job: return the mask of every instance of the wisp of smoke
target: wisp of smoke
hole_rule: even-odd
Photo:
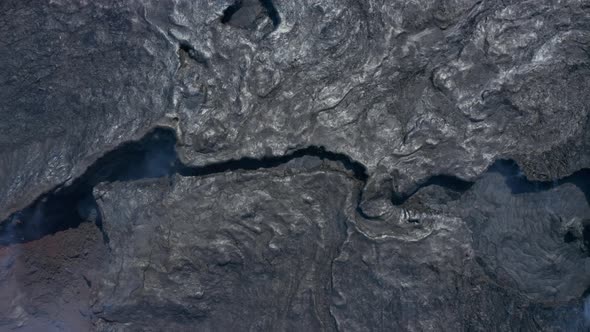
[[[177,158],[176,153],[173,147],[170,148],[154,149],[146,151],[142,164],[137,166],[137,171],[141,174],[137,177],[144,178],[150,178],[161,177],[170,175],[173,171],[174,162],[175,162]]]

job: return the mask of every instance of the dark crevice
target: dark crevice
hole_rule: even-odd
[[[283,156],[255,158],[245,157],[240,159],[214,163],[199,167],[191,167],[180,164],[177,165],[177,172],[183,176],[202,176],[236,170],[250,170],[274,168],[286,163],[292,160],[306,156],[316,157],[325,160],[340,162],[345,169],[352,172],[355,178],[363,182],[367,182],[368,176],[366,168],[361,163],[351,160],[348,156],[341,154],[328,151],[325,148],[316,146],[311,146],[306,148],[294,151],[294,152]]]
[[[225,24],[229,22],[234,14],[242,7],[242,0],[237,0],[236,2],[225,9],[221,18],[221,23]]]
[[[239,170],[253,170],[274,168],[298,158],[310,156],[325,160],[337,162],[358,180],[362,189],[369,177],[365,166],[344,154],[331,152],[320,146],[310,146],[282,156],[255,158],[248,157],[195,167],[182,164],[178,158],[175,148],[177,141],[174,131],[168,128],[157,128],[138,141],[126,143],[101,157],[70,185],[64,186],[41,196],[26,208],[13,214],[0,223],[0,245],[7,245],[35,240],[49,234],[76,227],[84,222],[94,222],[102,231],[102,218],[93,195],[93,188],[100,182],[129,181],[150,178],[166,177],[175,174],[194,177]],[[547,182],[529,181],[522,175],[516,163],[502,160],[493,164],[487,172],[499,172],[506,178],[506,182],[514,194],[543,191],[564,183],[572,183],[579,187],[590,203],[590,170],[584,169],[562,179]],[[460,194],[468,190],[475,183],[447,175],[437,175],[427,179],[407,194],[393,194],[392,202],[396,205],[401,205],[422,188],[435,185]],[[586,247],[590,247],[590,225],[586,225],[583,232],[583,241]],[[361,191],[359,198],[358,212],[363,215],[360,205]],[[103,230],[104,241],[108,243],[108,237]],[[421,222],[416,219],[409,222]]]
[[[423,182],[418,184],[414,189],[409,192],[405,194],[397,193],[392,193],[392,203],[397,206],[402,205],[411,197],[417,192],[423,188],[435,185],[439,186],[451,191],[455,192],[462,193],[468,190],[475,182],[466,181],[454,176],[446,175],[436,175],[427,179]]]
[[[7,245],[32,241],[47,235],[79,226],[82,222],[94,222],[102,232],[104,241],[108,243],[108,238],[102,227],[102,218],[92,192],[94,187],[102,182],[129,181],[150,178],[166,177],[176,173],[185,176],[202,176],[237,170],[250,170],[274,168],[295,159],[307,156],[313,156],[325,160],[340,162],[343,167],[353,173],[354,177],[363,182],[367,181],[368,175],[364,166],[344,155],[327,151],[322,147],[310,147],[299,150],[284,156],[256,158],[244,158],[215,163],[199,167],[192,167],[184,165],[179,161],[175,148],[177,140],[173,130],[165,128],[158,128],[148,134],[141,140],[124,144],[100,158],[70,185],[55,190],[41,196],[26,208],[13,214],[0,223],[0,245]]]
[[[582,169],[570,175],[563,178],[550,181],[532,181],[527,179],[520,169],[517,163],[511,160],[499,160],[488,170],[502,174],[505,178],[506,184],[510,187],[512,194],[517,194],[532,193],[546,191],[558,186],[569,183],[578,187],[584,194],[587,201],[590,202],[590,169]]]
[[[89,279],[84,275],[82,275],[83,278],[88,288],[92,288],[92,283],[90,279]]]
[[[576,239],[576,237],[572,232],[568,231],[564,236],[564,242],[566,243],[570,243],[575,241]]]
[[[182,41],[179,45],[179,49],[187,53],[194,51],[194,49],[190,44],[183,42]]]
[[[520,194],[541,192],[546,191],[563,184],[569,183],[575,185],[584,193],[586,199],[590,204],[590,169],[582,169],[574,173],[569,176],[551,181],[531,181],[526,178],[515,161],[509,160],[499,160],[492,164],[484,174],[488,172],[493,172],[501,174],[505,179],[506,183],[510,189],[512,194]],[[472,187],[475,181],[467,181],[451,175],[435,175],[416,185],[413,190],[406,193],[392,193],[392,203],[398,206],[403,204],[418,191],[429,186],[435,185],[459,194],[464,193]]]
[[[261,5],[264,7],[268,16],[271,20],[273,24],[273,25],[276,29],[280,24],[281,20],[280,16],[273,3],[272,0],[260,0]]]
[[[101,182],[126,181],[148,178],[154,178],[171,175],[176,157],[175,147],[176,139],[171,130],[157,129],[139,141],[127,143],[101,157],[70,185],[55,190],[41,196],[26,208],[13,214],[0,223],[0,245],[28,242],[64,230],[77,227],[84,222],[94,222],[102,230],[102,219],[92,192],[95,185]],[[108,238],[103,230],[103,239],[108,243]]]
[[[223,12],[221,19],[221,23],[226,24],[230,23],[234,15],[243,8],[256,4],[257,1],[262,8],[264,13],[271,21],[275,29],[279,26],[281,22],[281,18],[277,10],[272,1],[273,0],[237,0],[231,5],[226,8]]]
[[[186,57],[187,57],[195,61],[200,64],[207,64],[207,60],[205,56],[201,52],[197,51],[194,47],[187,42],[183,42],[185,41],[179,43],[179,52],[185,53]]]

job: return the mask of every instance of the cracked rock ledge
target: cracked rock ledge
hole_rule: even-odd
[[[14,289],[27,309],[6,317],[5,324],[53,324],[54,299],[26,304],[28,292],[49,293],[67,278],[76,280],[81,290],[56,294],[60,300],[75,298],[78,304],[58,307],[65,326],[92,326],[96,330],[231,329],[272,329],[355,330],[378,323],[389,328],[409,329],[441,326],[445,329],[485,329],[485,313],[494,313],[497,306],[512,306],[514,311],[504,311],[503,321],[531,329],[542,321],[543,326],[584,326],[582,299],[590,282],[587,265],[590,249],[590,211],[590,173],[587,169],[553,182],[528,181],[513,161],[498,161],[473,183],[448,176],[433,176],[410,193],[394,195],[387,214],[368,218],[358,206],[367,178],[365,167],[347,156],[316,147],[305,148],[280,157],[247,158],[193,167],[184,165],[176,156],[176,137],[171,129],[158,128],[139,141],[127,143],[103,156],[73,183],[49,193],[1,223],[3,251],[3,264],[12,274],[5,276],[7,290]],[[34,252],[32,242],[41,241],[47,246],[59,247],[70,235],[77,244],[60,255],[68,255],[65,271],[49,276],[54,271],[37,265],[46,262],[51,254]],[[422,294],[438,294],[436,298],[421,302],[404,321],[397,318],[406,302],[414,302]],[[440,306],[441,301],[454,301],[460,310]],[[556,278],[538,278],[539,270]],[[41,316],[30,308],[47,312]]]

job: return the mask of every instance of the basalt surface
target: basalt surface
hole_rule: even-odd
[[[0,330],[46,331],[283,330],[519,331],[578,331],[590,328],[590,5],[589,1],[355,0],[86,1],[5,1],[0,2],[0,312]]]

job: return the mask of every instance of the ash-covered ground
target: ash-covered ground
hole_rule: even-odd
[[[42,1],[0,0],[0,331],[590,331],[590,2],[586,0],[493,1],[489,0],[300,0]]]

